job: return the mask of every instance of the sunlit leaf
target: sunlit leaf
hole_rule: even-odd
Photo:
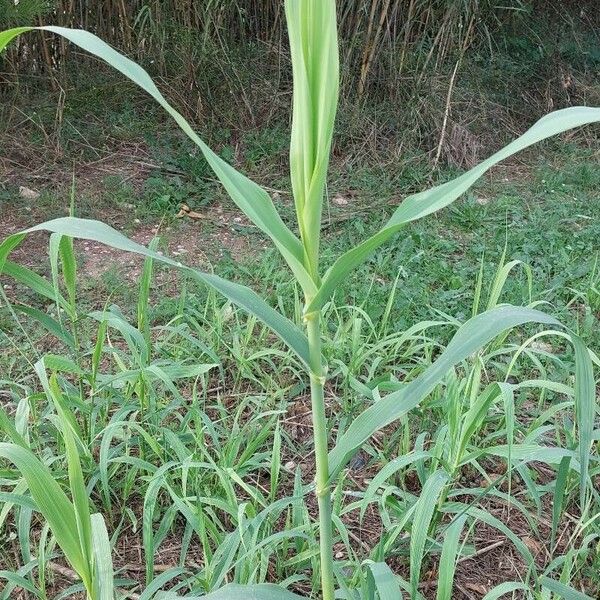
[[[396,210],[385,226],[376,234],[341,256],[324,275],[321,287],[313,300],[306,308],[306,312],[312,312],[322,307],[332,295],[336,288],[354,268],[360,264],[377,248],[387,241],[406,224],[431,214],[449,205],[466,191],[494,165],[533,144],[573,128],[600,121],[600,108],[573,107],[553,112],[545,116],[536,123],[524,134],[492,156],[456,179],[406,198]]]

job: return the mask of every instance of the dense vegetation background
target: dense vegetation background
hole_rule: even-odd
[[[338,3],[342,51],[344,108],[339,125],[344,150],[353,138],[383,145],[416,143],[435,157],[442,137],[440,160],[462,165],[473,161],[483,148],[497,144],[499,130],[503,137],[546,111],[571,105],[598,103],[598,89],[594,79],[600,67],[600,20],[596,2],[509,0],[501,3],[490,0],[344,0]],[[179,105],[209,132],[208,121],[235,130],[270,127],[287,117],[291,80],[282,3],[277,0],[250,1],[212,0],[108,0],[103,2],[22,0],[17,4],[5,1],[0,8],[0,26],[41,22],[90,30],[146,66],[178,95]],[[4,86],[3,93],[24,94],[41,86],[63,91],[66,107],[76,106],[73,77],[90,77],[98,85],[93,98],[99,103],[123,99],[126,95],[116,93],[124,83],[113,81],[112,74],[80,55],[74,60],[68,56],[77,51],[54,37],[40,35],[11,50],[2,67],[10,87]]]

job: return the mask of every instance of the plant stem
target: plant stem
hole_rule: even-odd
[[[325,410],[324,393],[325,374],[321,358],[320,312],[316,312],[306,316],[308,338],[310,354],[310,368],[312,412],[316,470],[316,493],[319,511],[319,535],[322,593],[323,600],[334,600],[333,543],[333,538],[331,512],[331,493],[329,487],[328,448],[328,434]]]

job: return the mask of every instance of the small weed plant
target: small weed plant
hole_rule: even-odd
[[[43,564],[50,534],[78,577],[69,593],[84,592],[90,600],[132,597],[113,569],[111,540],[102,514],[91,509],[94,494],[109,513],[116,501],[109,482],[121,467],[129,469],[124,486],[132,493],[142,472],[146,487],[141,527],[144,543],[146,588],[137,598],[176,598],[180,592],[213,600],[294,600],[302,589],[324,600],[423,598],[421,582],[427,555],[438,554],[437,599],[451,600],[456,562],[474,552],[465,540],[476,521],[498,530],[515,545],[530,573],[525,581],[503,583],[484,597],[489,600],[514,592],[538,598],[585,598],[568,584],[579,551],[588,551],[595,539],[585,540],[580,550],[560,559],[547,573],[538,573],[532,550],[497,517],[467,501],[474,494],[508,498],[513,510],[528,516],[526,508],[510,494],[511,470],[521,475],[541,513],[541,498],[526,466],[535,461],[558,469],[552,488],[553,508],[550,525],[553,547],[567,492],[577,486],[581,531],[597,518],[589,511],[598,497],[592,483],[595,406],[594,357],[577,334],[535,306],[521,307],[499,304],[504,283],[516,263],[503,264],[498,271],[485,310],[480,310],[481,280],[471,318],[459,325],[449,344],[404,380],[368,387],[354,381],[368,399],[368,407],[350,420],[332,418],[324,395],[329,373],[321,346],[336,287],[381,246],[412,223],[450,205],[500,161],[540,141],[573,128],[600,121],[600,109],[579,107],[557,111],[539,120],[527,132],[482,163],[453,180],[405,198],[382,229],[340,256],[324,273],[320,264],[321,221],[338,98],[339,71],[335,0],[285,0],[294,81],[290,168],[297,228],[286,225],[267,192],[213,152],[165,98],[143,69],[89,32],[55,27],[37,28],[62,37],[111,65],[153,97],[197,146],[237,207],[270,239],[287,264],[303,294],[301,317],[294,322],[245,286],[187,266],[156,251],[156,243],[144,248],[102,222],[69,217],[52,220],[10,236],[0,246],[0,270],[57,305],[54,317],[31,307],[25,309],[72,351],[72,357],[45,354],[34,367],[44,396],[54,412],[44,417],[55,428],[64,451],[69,497],[25,425],[38,417],[35,401],[19,404],[16,424],[2,408],[0,425],[10,442],[0,443],[0,456],[15,465],[22,477],[4,494],[0,524],[16,506],[26,568],[7,574],[6,599],[17,586],[40,598],[47,598]],[[175,382],[183,378],[200,380],[220,363],[213,352],[211,364],[183,365],[155,360],[156,346],[175,347],[174,338],[193,339],[182,323],[171,323],[158,342],[150,331],[147,306],[154,262],[170,266],[217,291],[278,335],[295,357],[298,376],[310,384],[315,480],[308,490],[296,473],[293,497],[277,498],[282,436],[277,426],[270,456],[261,451],[262,433],[246,449],[219,438],[200,404],[195,386],[193,406],[177,413],[185,404]],[[116,307],[88,315],[99,323],[96,345],[82,356],[73,238],[90,240],[147,257],[141,280],[137,326],[129,323]],[[543,379],[518,383],[512,376],[517,360],[540,336],[552,336],[571,346],[575,373],[570,387]],[[186,518],[182,562],[193,538],[203,551],[201,572],[185,579],[183,567],[155,576],[153,555],[179,513]],[[346,569],[334,550],[341,543],[350,557],[361,559],[340,516],[354,509],[364,515],[371,505],[378,505],[385,531],[358,570]],[[375,435],[397,439],[401,452],[373,477],[364,491],[345,493],[347,467]],[[10,260],[8,256],[32,231],[50,231],[51,282]],[[515,431],[515,400],[524,389],[563,393],[567,400],[524,430]],[[446,421],[433,440],[419,436],[411,449],[406,415],[427,401],[438,408]],[[508,493],[492,480],[487,489],[456,487],[463,469],[482,470],[481,459],[505,460]],[[407,531],[408,577],[404,578],[385,563]],[[505,443],[488,434],[483,449],[474,449],[473,440],[481,435],[491,410],[504,425]],[[36,559],[25,540],[34,510],[46,520]],[[417,344],[430,324],[418,325],[400,338],[370,350],[385,354],[407,342]],[[506,344],[510,330],[528,324],[542,324],[546,329],[516,347]],[[218,481],[230,503],[187,487],[203,478]],[[249,485],[243,476],[268,463],[270,471],[270,490]],[[547,420],[560,409],[570,414],[556,436],[560,444],[549,446]],[[485,373],[489,364],[508,355],[504,380],[491,382]],[[420,488],[418,497],[398,479],[408,466],[415,466]],[[164,428],[163,420],[176,411],[187,434],[182,439]],[[108,388],[124,400],[114,413],[99,400]],[[309,491],[316,497],[319,523],[313,524],[303,500]],[[0,49],[32,28],[24,27],[0,33]],[[107,351],[119,367],[118,375],[102,374],[102,358]],[[175,399],[175,406],[162,406],[157,397],[157,382]],[[173,506],[155,523],[155,505],[169,496]],[[260,405],[244,399],[246,412],[261,414]],[[349,342],[360,333],[361,318],[355,317]],[[268,567],[275,552],[287,567]],[[124,338],[126,351],[110,342],[115,334]],[[235,417],[234,431],[253,426]],[[225,514],[237,527],[226,536]],[[125,450],[133,439],[139,446],[136,455]],[[135,420],[139,414],[147,416],[146,429]],[[247,500],[238,501],[234,487],[242,489]],[[286,525],[277,532],[274,524],[282,517]],[[37,567],[40,574],[35,584],[30,573]],[[100,439],[98,456],[89,449]],[[247,509],[249,500],[261,510]],[[84,471],[95,475],[85,482]],[[355,500],[343,507],[345,497]]]

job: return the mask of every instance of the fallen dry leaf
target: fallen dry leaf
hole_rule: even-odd
[[[179,212],[176,216],[177,218],[188,217],[192,219],[201,219],[205,217],[202,214],[191,210],[187,204],[182,204]]]
[[[464,584],[464,587],[469,590],[475,592],[484,596],[488,593],[489,589],[485,586],[486,585],[475,583],[468,582]]]
[[[19,189],[19,194],[21,198],[29,200],[33,200],[38,198],[40,197],[40,193],[24,186],[20,186]]]
[[[523,537],[523,541],[528,548],[534,556],[540,553],[543,549],[543,545],[538,541],[530,536]]]
[[[344,206],[348,205],[349,201],[348,199],[341,195],[336,195],[336,196],[332,198],[332,202],[340,206]]]

